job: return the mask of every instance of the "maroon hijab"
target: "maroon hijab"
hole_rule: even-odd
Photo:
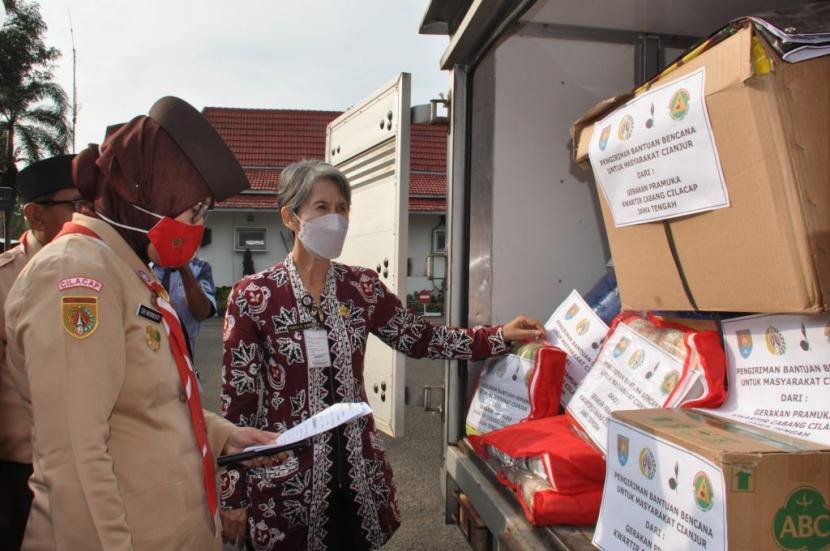
[[[160,220],[137,209],[133,204],[163,216],[177,216],[193,205],[211,196],[210,188],[188,158],[159,124],[147,116],[139,116],[106,137],[102,145],[91,144],[77,155],[73,162],[73,178],[82,196],[93,202],[97,212],[118,223],[148,230]],[[146,234],[113,226],[142,260],[147,262],[147,248],[149,241]]]

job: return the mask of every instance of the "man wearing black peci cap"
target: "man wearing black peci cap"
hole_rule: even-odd
[[[31,164],[17,175],[17,185],[29,231],[23,234],[18,245],[0,256],[0,546],[4,549],[18,549],[21,543],[32,498],[27,482],[32,472],[32,455],[30,422],[22,399],[13,384],[4,358],[6,344],[3,309],[8,293],[18,274],[32,256],[53,239],[75,212],[90,213],[91,204],[82,199],[72,180],[71,165],[74,155],[62,155]]]

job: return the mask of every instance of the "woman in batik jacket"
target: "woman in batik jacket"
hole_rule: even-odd
[[[279,190],[282,223],[296,235],[292,252],[282,263],[237,282],[229,298],[225,321],[222,402],[223,416],[235,423],[281,433],[334,403],[368,401],[362,376],[366,339],[370,332],[409,357],[478,360],[507,351],[507,341],[540,338],[545,332],[540,322],[521,316],[503,326],[463,329],[433,326],[405,308],[372,270],[330,262],[340,254],[348,225],[351,188],[342,172],[320,161],[303,161],[287,167],[280,175]],[[401,523],[391,469],[370,415],[313,438],[310,445],[279,464],[265,468],[228,468],[221,479],[226,541],[241,543],[247,538],[254,549],[375,549],[381,547]]]

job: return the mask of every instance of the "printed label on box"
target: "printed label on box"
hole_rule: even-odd
[[[727,320],[722,323],[728,368],[729,394],[726,403],[718,410],[706,410],[710,413],[801,438],[826,446],[830,446],[830,349],[830,314],[804,316],[796,315],[757,315]]]
[[[672,550],[676,549],[715,551],[727,548],[726,495],[723,472],[713,463],[676,445],[613,419],[609,422],[609,450],[605,483],[600,514],[594,535],[593,544],[603,550],[631,549]]]
[[[566,368],[561,399],[561,404],[566,407],[577,387],[589,371],[599,353],[601,342],[608,330],[608,326],[596,314],[577,291],[573,290],[564,302],[558,307],[545,324],[547,341],[563,350],[567,353]]]
[[[705,67],[687,76],[641,94],[595,124],[589,150],[590,162],[600,187],[610,207],[616,228],[682,216],[729,206],[729,200],[704,98]]]

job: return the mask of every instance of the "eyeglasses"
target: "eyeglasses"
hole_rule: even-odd
[[[74,212],[80,212],[83,208],[93,209],[93,204],[89,200],[78,198],[80,199],[64,200],[48,200],[34,201],[35,204],[46,206],[54,206],[58,205],[71,204]]]

